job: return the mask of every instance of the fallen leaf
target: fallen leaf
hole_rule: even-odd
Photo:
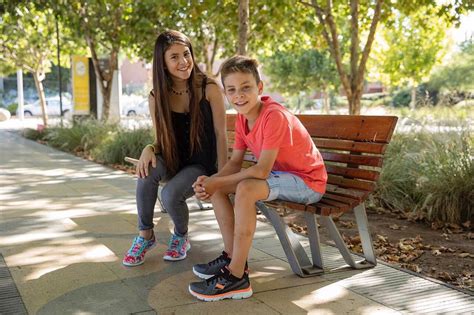
[[[442,253],[438,250],[433,250],[431,253],[436,256],[442,255],[440,254]]]
[[[346,228],[352,228],[354,227],[354,223],[351,221],[344,221],[340,220],[338,223],[341,227]]]
[[[450,274],[446,272],[439,272],[437,275],[438,278],[448,281],[453,281],[453,276]]]
[[[410,245],[406,245],[404,244],[400,241],[398,245],[399,248],[404,251],[411,251],[415,248],[414,247]]]
[[[393,224],[388,227],[391,229],[395,230],[399,230],[402,228],[396,224]]]
[[[468,257],[471,255],[468,253],[462,253],[458,255],[459,257],[464,258]]]
[[[415,272],[420,273],[422,270],[422,268],[415,264],[401,264],[401,267]]]
[[[467,221],[463,223],[462,222],[462,226],[466,228],[470,228],[471,224],[471,221],[469,220]]]

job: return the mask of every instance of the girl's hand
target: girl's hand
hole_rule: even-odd
[[[148,146],[142,150],[142,152],[140,158],[136,167],[136,173],[139,178],[144,178],[148,176],[149,174],[149,164],[151,163],[153,168],[156,168],[156,157],[152,149]]]

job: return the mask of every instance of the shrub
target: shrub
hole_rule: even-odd
[[[153,142],[153,137],[150,129],[143,129],[127,130],[119,129],[114,132],[109,132],[108,136],[101,146],[96,148],[92,153],[93,157],[102,162],[108,164],[124,164],[124,157],[129,156],[138,158],[141,154],[142,150],[145,145]]]
[[[411,94],[409,89],[402,89],[394,94],[392,100],[392,106],[397,107],[408,107],[410,103],[411,99]]]
[[[17,107],[18,109],[18,105],[17,103],[13,103],[7,106],[7,110],[9,111],[12,116],[15,115],[16,115]]]
[[[409,134],[396,134],[393,139],[388,149],[376,192],[376,198],[381,205],[389,208],[408,212],[412,211],[425,213],[428,220],[439,220],[458,223],[467,220],[472,220],[474,200],[474,162],[472,158],[474,154],[473,146],[474,138],[468,130],[462,132],[438,133],[421,132]]]
[[[65,151],[74,152],[89,152],[101,144],[108,132],[117,128],[117,126],[112,124],[105,124],[94,119],[88,119],[75,122],[73,126],[69,127],[56,127],[48,128],[49,130],[46,139],[49,145]]]
[[[40,140],[44,140],[47,135],[47,131],[46,130],[40,131],[36,129],[29,128],[25,128],[22,132],[22,135],[26,138],[35,141]]]
[[[431,87],[427,84],[423,83],[418,86],[416,90],[416,105],[421,106],[434,105],[438,103],[438,99],[439,91]],[[409,107],[411,100],[411,88],[405,88],[398,91],[394,94],[391,102],[392,106],[397,107]]]

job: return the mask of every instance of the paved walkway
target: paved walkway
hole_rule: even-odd
[[[1,272],[2,263],[0,258],[0,289],[0,307],[22,306],[10,289],[13,283],[6,280],[10,273],[29,314],[185,314],[193,313],[278,314],[346,314],[467,313],[474,309],[474,298],[435,282],[426,280],[381,264],[372,269],[361,271],[342,268],[320,276],[302,279],[291,272],[272,227],[259,222],[254,243],[249,259],[254,296],[246,300],[208,303],[197,301],[187,291],[188,282],[196,280],[191,270],[193,264],[210,260],[218,255],[222,247],[219,231],[212,211],[200,211],[191,199],[190,234],[192,248],[186,260],[174,263],[164,262],[162,258],[171,227],[168,216],[158,211],[155,216],[156,232],[159,246],[148,254],[146,263],[141,267],[127,268],[121,265],[122,256],[136,233],[136,217],[134,196],[135,180],[131,176],[30,141],[0,128],[0,251],[10,272]],[[333,247],[324,245],[323,252],[328,268],[337,268],[344,264]],[[2,295],[9,285],[8,294]]]

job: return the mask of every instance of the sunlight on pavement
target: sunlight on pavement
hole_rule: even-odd
[[[62,237],[70,237],[70,236],[86,234],[86,231],[70,231],[77,226],[71,219],[66,219],[59,222],[60,226],[57,225],[52,227],[36,227],[32,230],[24,231],[14,235],[0,237],[0,246],[9,246],[13,245],[26,244],[30,242],[50,240]]]
[[[81,245],[73,243],[68,245],[66,240],[60,244],[52,246],[42,246],[29,249],[19,254],[6,257],[8,264],[13,267],[18,266],[33,266],[33,271],[24,278],[28,281],[37,279],[49,273],[69,266],[69,265],[81,263],[100,263],[117,261],[118,257],[109,249],[105,246],[101,244],[83,246],[84,243],[94,241],[90,238],[81,240]]]
[[[216,240],[220,240],[222,237],[220,233],[219,232],[211,233],[207,233],[202,232],[192,237],[192,240],[197,241]]]
[[[311,292],[311,294],[306,295],[296,300],[291,301],[296,305],[307,310],[311,310],[318,309],[314,306],[326,304],[331,302],[335,302],[344,298],[348,294],[348,290],[336,284],[331,284]]]

